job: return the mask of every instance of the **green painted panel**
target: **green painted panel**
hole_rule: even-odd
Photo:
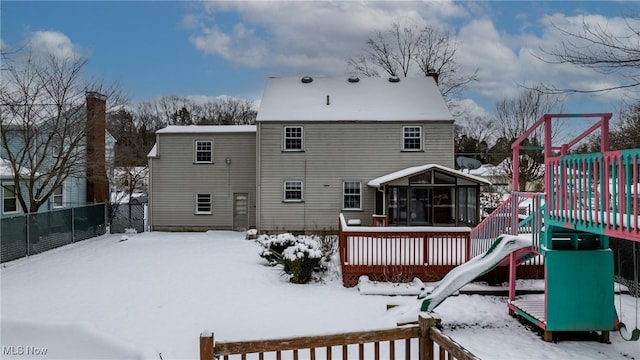
[[[610,249],[582,251],[570,250],[548,250],[545,254],[545,264],[547,276],[547,331],[612,331],[616,315],[614,310],[614,273],[613,254]]]

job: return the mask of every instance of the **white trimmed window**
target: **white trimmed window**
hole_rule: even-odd
[[[64,205],[63,199],[64,197],[63,190],[63,186],[59,186],[59,187],[55,189],[52,196],[53,202],[53,208],[62,208]]]
[[[213,140],[208,140],[195,140],[194,145],[194,163],[213,163]]]
[[[404,126],[403,129],[403,144],[402,151],[418,151],[422,150],[422,128],[419,126]]]
[[[362,200],[361,181],[343,181],[343,210],[362,210]]]
[[[209,193],[200,193],[196,194],[196,214],[212,214],[212,195]]]
[[[12,183],[3,183],[2,186],[3,214],[18,213],[18,204],[15,185]]]
[[[283,200],[286,202],[303,202],[303,182],[299,180],[288,180],[284,182],[284,195]]]
[[[284,151],[301,151],[304,149],[303,128],[298,126],[299,127],[286,126],[288,127],[284,127],[283,145]]]

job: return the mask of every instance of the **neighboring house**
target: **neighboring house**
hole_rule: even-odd
[[[106,97],[96,92],[86,92],[86,107],[77,116],[86,117],[86,125],[88,130],[85,141],[80,148],[83,153],[82,160],[76,164],[78,169],[73,176],[69,176],[61,186],[57,188],[45,204],[39,208],[39,212],[68,207],[82,206],[90,203],[105,202],[109,200],[109,178],[112,177],[115,140],[106,130]],[[13,175],[6,151],[0,143],[0,180],[2,184],[2,207],[0,211],[0,216],[10,216],[26,212],[20,205],[16,195],[17,191],[21,191],[27,201],[26,181],[22,180],[19,189],[14,184]],[[19,128],[7,128],[6,132],[7,140],[14,153],[25,147]],[[45,121],[37,130],[43,141],[52,136]],[[23,167],[22,178],[28,178],[31,170]],[[51,157],[51,153],[41,155]]]
[[[467,171],[469,174],[483,178],[491,182],[492,186],[483,187],[483,191],[502,194],[509,194],[512,190],[512,177],[508,170],[510,166],[510,159],[505,159],[497,165],[488,164],[484,164],[477,169]],[[521,191],[539,192],[543,190],[544,167],[543,165],[539,167],[538,180],[526,183],[526,189],[521,189]]]
[[[130,203],[131,198],[140,198],[136,200],[146,199],[148,190],[148,170],[147,166],[139,167],[118,167],[114,168],[114,180],[109,182],[113,185],[111,191],[111,203]],[[137,201],[140,203],[145,203],[146,201]]]
[[[169,230],[180,231],[216,229],[245,230],[256,226],[255,204],[256,174],[256,126],[248,126],[222,125],[218,126],[169,126],[156,132],[156,143],[149,154],[149,223],[152,230]]]
[[[316,231],[337,229],[339,213],[364,225],[370,223],[374,214],[386,217],[390,225],[435,225],[440,226],[475,225],[479,218],[479,184],[489,184],[484,179],[454,170],[454,120],[439,92],[435,78],[331,78],[268,78],[254,128],[238,127],[238,132],[247,131],[242,138],[224,127],[169,127],[158,131],[156,146],[149,157],[150,175],[151,230],[178,229],[237,228],[231,216],[238,187],[246,190],[252,205],[255,200],[255,216],[251,215],[250,225],[262,231]],[[247,171],[227,182],[222,178],[235,162],[225,170],[223,159],[233,159],[235,154],[243,154],[243,167],[255,163],[253,175]],[[198,194],[212,194],[212,210],[204,216],[198,216]],[[198,164],[197,157],[202,149],[213,151],[213,164]],[[180,228],[170,223],[175,218],[180,219]],[[251,160],[247,149],[256,149]]]
[[[483,187],[484,191],[493,193],[506,194],[510,193],[512,179],[501,166],[497,166],[490,164],[482,164],[478,169],[467,170],[469,174],[483,178],[491,182],[491,185]]]

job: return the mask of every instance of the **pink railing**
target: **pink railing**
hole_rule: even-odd
[[[539,232],[542,226],[543,217],[542,213],[543,209],[543,194],[537,193],[513,192],[507,199],[476,227],[471,232],[471,257],[479,255],[487,251],[498,237],[503,234],[518,235],[531,235],[532,239],[532,246],[537,249],[539,238]],[[538,263],[536,261],[527,263]]]
[[[547,193],[549,220],[554,225],[577,229],[630,240],[640,241],[640,181],[639,177],[640,149],[622,150],[601,153],[559,156],[547,159],[547,186],[552,190]]]

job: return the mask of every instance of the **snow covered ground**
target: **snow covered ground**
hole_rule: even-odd
[[[388,303],[410,303],[402,309],[419,308],[421,302],[412,296],[360,295],[357,288],[344,288],[334,272],[321,281],[305,285],[290,284],[279,268],[268,267],[258,255],[260,249],[254,241],[246,241],[244,233],[224,232],[190,233],[151,233],[129,234],[125,242],[120,235],[107,235],[2,265],[1,274],[1,338],[4,359],[26,359],[19,352],[47,350],[47,355],[31,356],[40,359],[67,358],[103,358],[194,359],[198,357],[199,334],[205,329],[213,331],[218,342],[321,334],[393,327],[397,321],[414,315],[385,310]],[[445,332],[483,359],[640,359],[640,342],[624,342],[616,332],[611,335],[612,344],[578,341],[564,341],[556,344],[544,343],[539,336],[508,315],[504,297],[472,295],[461,295],[448,298],[436,310],[443,320]],[[635,299],[628,295],[622,295],[623,320],[633,328],[635,312]]]

